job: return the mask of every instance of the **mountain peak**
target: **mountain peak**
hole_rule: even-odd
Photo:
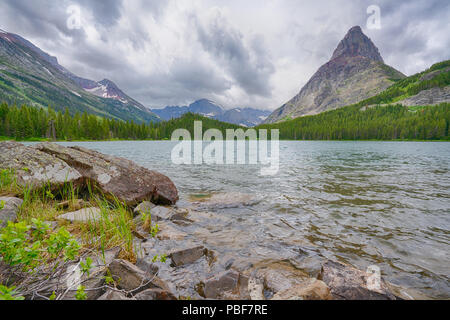
[[[382,58],[378,49],[371,40],[363,32],[360,26],[355,26],[350,29],[344,38],[339,44],[334,53],[331,59],[332,60],[342,57],[347,57],[362,56],[370,59],[374,61],[378,61],[384,63],[383,58]]]

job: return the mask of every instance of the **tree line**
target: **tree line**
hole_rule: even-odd
[[[141,123],[105,118],[86,113],[71,115],[67,108],[65,112],[57,111],[49,107],[46,109],[25,105],[19,107],[15,105],[11,106],[3,102],[0,106],[0,136],[12,138],[19,140],[38,139],[65,140],[65,141],[82,140],[157,140],[170,139],[173,131],[180,128],[186,128],[193,137],[195,120],[202,121],[204,130],[215,128],[221,130],[224,134],[226,129],[240,128],[239,126],[225,123],[190,113],[185,115],[181,118],[159,123]]]
[[[369,107],[351,106],[330,111],[317,115],[303,117],[277,124],[263,125],[257,128],[272,129],[280,129],[280,138],[294,140],[395,140],[399,139],[408,140],[449,140],[450,103],[444,103],[437,106],[419,107],[407,107],[400,105],[376,106]]]
[[[363,107],[355,105],[334,110],[313,116],[307,116],[276,124],[262,125],[256,129],[280,129],[280,139],[289,140],[394,140],[398,139],[411,140],[449,140],[450,103],[444,103],[437,106],[419,107],[406,107],[398,105]],[[36,139],[67,140],[159,140],[170,139],[173,131],[180,128],[187,129],[193,138],[194,130],[194,121],[202,121],[203,132],[211,128],[218,129],[225,135],[226,129],[237,129],[242,127],[189,113],[178,119],[157,123],[140,123],[104,118],[86,113],[71,115],[68,110],[64,112],[57,112],[50,108],[46,109],[23,105],[19,107],[2,103],[0,107],[0,136],[21,140]]]

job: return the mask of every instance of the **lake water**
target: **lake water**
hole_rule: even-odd
[[[174,181],[180,193],[180,205],[214,195],[223,201],[206,209],[213,214],[203,221],[202,231],[193,231],[207,246],[223,255],[234,255],[244,261],[255,263],[261,260],[287,260],[314,275],[320,270],[320,263],[328,259],[342,261],[364,270],[371,265],[378,265],[386,279],[395,284],[414,289],[428,296],[436,298],[450,298],[450,143],[394,142],[280,142],[280,170],[277,176],[260,176],[260,166],[176,165],[171,164],[171,152],[175,142],[76,142],[62,145],[79,145],[105,153],[130,159],[145,167],[164,173]]]

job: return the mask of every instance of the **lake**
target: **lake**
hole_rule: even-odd
[[[286,260],[315,275],[320,269],[320,263],[328,259],[345,262],[363,270],[372,265],[379,266],[387,281],[412,289],[434,298],[450,298],[450,143],[418,142],[280,142],[280,172],[274,176],[260,176],[260,165],[175,165],[171,163],[171,152],[175,142],[121,142],[88,142],[60,143],[67,146],[78,145],[105,153],[130,159],[141,165],[165,174],[174,181],[180,193],[180,205],[216,196],[219,201],[204,209],[211,213],[203,222],[202,231],[191,231],[210,248],[224,255],[233,255],[242,265],[263,260]]]

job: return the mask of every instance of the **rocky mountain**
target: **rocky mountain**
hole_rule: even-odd
[[[249,108],[237,108],[229,110],[223,110],[225,109],[214,102],[206,99],[202,99],[195,102],[188,106],[169,106],[162,109],[157,109],[151,110],[163,120],[169,120],[179,118],[189,112],[201,115],[209,118],[243,126],[251,127],[260,124],[270,115],[269,111],[260,110]]]
[[[271,114],[265,123],[272,123],[309,115],[314,115],[319,113],[355,103],[368,98],[382,92],[398,80],[405,77],[402,73],[385,64],[379,50],[369,38],[365,35],[360,27],[356,26],[350,29],[345,37],[339,44],[333,54],[331,60],[321,67],[301,90],[299,94],[280,108]]]
[[[67,108],[72,114],[76,112],[85,112],[111,118],[140,122],[159,121],[159,117],[141,104],[127,95],[112,82],[106,79],[99,82],[82,78],[74,74],[59,64],[57,58],[46,53],[27,40],[15,34],[0,30],[0,100],[10,103],[27,104],[45,108],[51,106],[57,110],[63,111]]]

